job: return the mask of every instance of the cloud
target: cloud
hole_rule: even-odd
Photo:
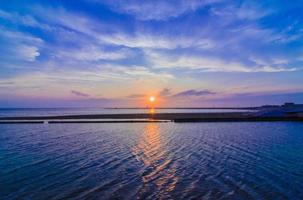
[[[175,67],[183,67],[189,69],[197,69],[214,72],[272,72],[293,71],[297,68],[282,65],[278,66],[265,65],[261,66],[253,66],[242,62],[246,55],[246,62],[252,53],[248,50],[250,47],[249,41],[254,44],[252,48],[258,48],[262,49],[266,43],[282,41],[282,38],[288,37],[276,33],[270,29],[260,28],[257,24],[251,23],[228,27],[221,25],[216,25],[216,21],[209,16],[210,23],[205,28],[193,30],[193,34],[183,33],[171,35],[167,30],[161,31],[145,28],[140,25],[134,28],[133,32],[129,32],[122,27],[91,17],[67,11],[63,9],[45,9],[39,8],[39,13],[44,16],[49,22],[74,31],[75,39],[79,41],[79,38],[96,43],[96,46],[92,45],[88,48],[84,46],[73,51],[69,49],[56,52],[60,56],[66,56],[69,58],[76,58],[88,61],[94,61],[102,59],[109,60],[116,60],[128,57],[130,52],[134,49],[145,52],[149,50],[164,50],[189,49],[183,52],[190,54],[185,56],[181,54],[167,60],[172,64],[165,64],[164,67],[168,66]],[[114,51],[104,50],[97,46],[103,46],[110,45],[118,47],[125,47],[124,51]],[[222,57],[222,54],[230,54],[229,59],[232,55],[241,54],[231,62]],[[160,61],[165,62],[165,58],[163,58],[158,61],[154,59],[150,60],[157,67],[162,66]],[[219,37],[213,34],[213,30],[217,30],[223,34]],[[201,55],[190,55],[193,52],[199,53],[196,49],[202,50]],[[206,54],[208,58],[204,58],[202,53],[210,51],[212,55]],[[236,25],[239,19],[234,18],[232,23]],[[261,59],[265,56],[261,54],[255,56]],[[83,37],[83,34],[89,37],[90,38]],[[221,16],[225,20],[221,15],[217,21],[220,21]],[[85,41],[82,45],[87,45]],[[226,52],[221,52],[223,48]],[[147,57],[148,62],[151,57]],[[164,57],[168,55],[159,55]]]
[[[77,96],[82,97],[90,97],[90,95],[85,93],[73,90],[71,90],[71,93]]]
[[[29,46],[23,45],[16,48],[15,52],[19,58],[21,58],[27,61],[35,61],[36,59],[40,54],[39,50],[38,48],[34,46]]]
[[[140,78],[140,77],[144,79],[145,78],[153,78],[169,80],[170,79],[174,79],[174,76],[170,74],[161,72],[154,72],[149,69],[149,68],[142,66],[133,66],[131,67],[122,67],[120,68],[121,73],[123,73],[127,75],[129,77],[135,77]],[[122,68],[123,71],[121,71]]]
[[[166,96],[170,96],[171,94],[171,89],[169,88],[165,88],[159,92],[159,96],[165,97]]]
[[[217,93],[207,90],[199,90],[201,91],[192,89],[190,90],[188,90],[180,92],[174,95],[174,97],[181,97],[196,96],[203,96],[216,94]]]
[[[202,49],[209,49],[214,48],[215,42],[209,38],[198,35],[193,37],[192,35],[189,36],[181,34],[172,36],[171,34],[163,32],[157,33],[151,30],[147,30],[139,24],[132,32],[125,30],[125,28],[105,21],[77,13],[69,12],[64,9],[58,9],[37,7],[36,10],[37,14],[54,26],[61,27],[56,29],[64,32],[65,34],[70,35],[70,31],[72,30],[78,42],[79,38],[83,38],[83,34],[89,37],[84,39],[93,41],[99,45],[109,45],[122,46],[130,48],[144,48],[165,49],[188,48],[192,47]]]
[[[139,98],[143,98],[147,95],[141,94],[132,94],[126,97],[129,98],[133,98],[135,99]]]
[[[172,93],[172,89],[168,88],[165,88],[158,92],[158,96],[161,97],[169,98],[178,97],[182,97],[197,96],[195,97],[210,95],[217,94],[217,93],[207,90],[193,90],[195,89],[187,90],[183,91],[176,94],[174,94]],[[129,98],[133,98],[135,99],[147,97],[146,96],[145,94],[132,94],[126,97]]]
[[[272,13],[273,11],[273,10],[268,8],[264,8],[261,4],[258,4],[252,1],[244,1],[236,12],[236,15],[241,19],[254,20],[262,18]]]
[[[118,50],[114,51],[102,49],[102,48],[95,46],[88,46],[81,49],[62,49],[56,52],[55,56],[64,59],[72,59],[82,61],[89,61],[110,60],[118,60],[127,58],[131,56],[131,52],[126,49]]]
[[[104,34],[99,35],[97,38],[109,44],[120,45],[131,48],[139,48],[166,49],[189,48],[209,49],[214,48],[215,44],[211,39],[205,38],[199,37],[201,38],[195,37],[178,36],[164,35],[166,34],[159,35],[148,32],[145,32],[140,30],[133,34],[128,34],[121,32],[117,32],[113,34],[108,35]]]
[[[246,65],[239,62],[231,61],[226,61],[215,57],[194,55],[182,54],[177,55],[164,52],[160,53],[155,51],[148,50],[150,51],[145,51],[146,55],[154,68],[170,68],[172,69],[181,68],[189,70],[197,70],[207,72],[272,72],[295,71],[300,69],[292,67],[292,68],[280,66],[256,65]]]
[[[0,52],[3,56],[3,58],[0,62],[4,60],[10,60],[11,62],[20,61],[31,61],[29,62],[35,61],[40,54],[39,48],[42,46],[43,42],[44,41],[39,38],[31,35],[16,31],[9,30],[6,28],[0,26],[0,36],[4,39],[0,42],[2,43],[0,47]]]
[[[40,22],[35,18],[29,15],[21,15],[15,12],[14,13],[3,11],[5,10],[0,10],[0,18],[4,19],[14,24],[18,24],[19,25],[31,27],[38,28],[46,30],[50,30],[51,28],[47,25]]]
[[[0,81],[0,85],[14,85],[14,82],[12,81]]]
[[[80,88],[75,92],[88,91],[91,96],[96,97],[98,96],[98,91],[102,90],[108,97],[121,97],[125,96],[131,92],[130,88],[140,87],[142,86],[144,90],[150,86],[148,85],[160,86],[171,80],[170,76],[165,74],[148,72],[148,69],[143,68],[119,66],[120,65],[101,65],[103,66],[94,65],[93,68],[89,65],[82,69],[78,66],[72,66],[75,68],[68,68],[65,66],[60,68],[64,63],[53,63],[42,63],[37,63],[37,66],[43,66],[44,68],[38,68],[34,71],[16,74],[13,76],[4,76],[1,82],[13,82],[14,85],[2,84],[0,93],[1,92],[7,95],[13,95],[15,94],[29,96],[34,96],[55,97],[59,96],[63,98],[70,98],[68,94],[72,94],[76,95],[76,93],[71,93],[70,88]],[[119,90],[113,89],[114,88],[119,88]]]
[[[177,17],[185,13],[189,12],[193,12],[200,8],[200,7],[208,5],[219,1],[217,0],[193,0],[189,1],[185,0],[174,1],[148,0],[143,2],[139,0],[129,0],[125,5],[125,1],[121,0],[112,1],[108,0],[109,1],[96,1],[101,3],[105,3],[111,7],[116,12],[129,14],[134,16],[140,20],[166,20]]]
[[[211,99],[206,103],[210,103],[214,105],[223,106],[259,106],[272,104],[273,105],[280,105],[286,102],[291,102],[300,103],[302,102],[303,94],[302,90],[297,90],[299,91],[287,92],[283,91],[269,92],[262,92],[240,93],[236,93]]]
[[[211,9],[212,13],[228,22],[230,22],[238,20],[257,20],[267,16],[273,13],[274,11],[273,9],[269,9],[269,8],[263,5],[259,1],[258,3],[251,1],[244,1],[240,3],[236,2],[228,4],[224,4],[216,7],[212,7]]]

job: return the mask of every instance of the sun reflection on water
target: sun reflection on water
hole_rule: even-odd
[[[143,134],[139,140],[137,145],[133,149],[133,154],[136,155],[138,161],[143,163],[143,167],[141,172],[141,176],[143,184],[139,192],[140,197],[145,194],[154,187],[158,188],[159,194],[157,195],[166,195],[175,189],[178,179],[176,175],[177,169],[172,159],[169,155],[169,152],[165,149],[165,145],[163,145],[161,138],[161,129],[157,123],[148,123],[144,128]]]
[[[155,109],[154,108],[150,108],[149,110],[149,114],[155,114]]]

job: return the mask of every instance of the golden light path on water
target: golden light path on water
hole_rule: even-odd
[[[161,134],[160,129],[158,124],[154,123],[148,123],[145,127],[141,137],[140,138],[137,145],[133,149],[133,154],[136,155],[136,159],[144,164],[144,167],[141,173],[143,184],[138,193],[139,196],[146,194],[156,188],[158,192],[158,198],[162,195],[168,196],[170,192],[174,190],[178,179],[176,175],[177,170],[175,165],[173,164],[168,152],[165,148],[161,141]]]
[[[154,108],[150,108],[149,110],[149,114],[155,114],[155,112],[156,112]]]

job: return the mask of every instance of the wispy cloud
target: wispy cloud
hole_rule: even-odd
[[[0,10],[0,18],[7,20],[12,23],[14,24],[31,27],[39,28],[47,30],[52,29],[46,24],[44,24],[40,22],[35,18],[33,16],[27,15],[22,15],[16,12],[11,13],[9,12],[3,11],[5,10]]]
[[[158,95],[163,97],[170,96],[172,94],[172,90],[169,88],[165,88],[161,90]]]
[[[141,20],[168,20],[166,19],[177,17],[183,14],[188,12],[192,12],[200,8],[200,7],[208,5],[219,1],[217,0],[194,0],[188,1],[184,0],[174,1],[149,0],[148,0],[143,3],[137,0],[131,0],[126,4],[123,0],[111,1],[102,1],[94,0],[101,3],[105,3],[111,7],[115,11],[132,15]]]
[[[150,61],[154,67],[159,68],[183,68],[187,69],[198,70],[206,72],[273,72],[294,71],[300,69],[280,66],[256,65],[247,65],[240,63],[232,61],[225,61],[221,59],[215,58],[208,56],[209,57],[204,56],[192,55],[185,54],[181,55],[179,54],[177,55],[165,53],[160,54],[155,51],[146,51],[146,55],[148,56]]]
[[[62,59],[71,59],[83,61],[90,61],[109,60],[118,60],[127,58],[131,56],[131,52],[126,49],[118,50],[114,51],[102,49],[102,48],[95,46],[88,46],[81,49],[61,49],[57,52],[56,52],[55,56]]]
[[[229,4],[224,4],[220,6],[211,8],[212,13],[221,18],[225,18],[225,22],[232,22],[238,20],[257,20],[264,17],[269,15],[274,12],[274,9],[271,9],[263,5],[259,1],[258,3],[254,1],[243,1],[240,3],[236,2]]]
[[[43,43],[43,40],[37,37],[36,37],[17,31],[8,30],[8,29],[0,26],[0,35],[2,39],[3,37],[2,44],[0,47],[0,52],[3,56],[0,62],[4,60],[16,61],[35,61],[36,59],[40,54],[39,49]]]
[[[138,32],[133,35],[128,35],[124,33],[118,32],[111,35],[99,35],[99,39],[107,43],[117,45],[121,45],[132,48],[142,48],[165,49],[188,48],[193,47],[191,48],[209,49],[214,48],[215,44],[211,39],[201,38],[195,38],[195,39],[188,37],[181,36],[173,37],[166,35],[155,35],[150,33]]]
[[[80,59],[84,60],[93,61],[100,59],[106,59],[111,60],[124,58],[128,56],[131,51],[135,48],[145,52],[149,49],[171,50],[178,49],[190,49],[184,54],[176,54],[172,59],[176,62],[166,61],[173,64],[165,64],[165,66],[180,67],[185,67],[189,69],[202,69],[206,71],[257,72],[295,71],[295,67],[275,66],[266,65],[257,67],[252,65],[244,64],[240,57],[230,61],[221,60],[216,54],[222,54],[220,48],[224,48],[230,50],[230,52],[246,54],[250,53],[246,51],[245,43],[250,40],[268,42],[279,41],[282,36],[273,32],[269,29],[260,28],[255,24],[250,24],[227,28],[225,38],[231,39],[214,38],[211,32],[207,32],[218,28],[223,29],[227,27],[217,27],[213,25],[204,30],[203,36],[199,35],[178,35],[172,36],[171,34],[163,33],[159,34],[152,31],[147,31],[142,28],[138,28],[132,33],[124,31],[118,27],[110,26],[105,21],[99,21],[93,18],[65,11],[63,8],[58,11],[52,9],[46,9],[46,13],[47,18],[50,22],[86,35],[98,43],[99,46],[106,45],[123,46],[126,48],[122,51],[116,51],[112,52],[106,49],[106,53],[100,47],[92,46],[73,50],[68,49],[61,51],[57,51],[58,56],[66,55],[70,58]],[[213,59],[206,54],[207,58],[203,58],[203,55],[190,55],[191,49],[198,49],[211,52]],[[147,57],[147,61],[154,63],[157,67],[162,66],[158,61]],[[77,38],[83,38],[83,35],[77,35]],[[161,62],[166,62],[164,57]],[[105,33],[104,29],[110,30]],[[233,19],[235,24],[237,19]],[[160,56],[167,57],[165,54]],[[76,18],[77,23],[74,23]],[[87,45],[86,42],[82,45]],[[251,56],[247,55],[248,59]],[[56,16],[51,18],[50,16]]]
[[[85,93],[74,90],[71,90],[71,93],[77,96],[82,97],[90,97],[90,95]]]
[[[132,95],[128,95],[127,98],[136,99],[143,98],[147,96],[143,94],[130,94]]]
[[[203,96],[216,94],[217,93],[212,91],[206,90],[198,90],[190,89],[192,90],[188,90],[180,92],[174,95],[176,97],[181,97],[196,96]]]

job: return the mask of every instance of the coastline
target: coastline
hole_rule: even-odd
[[[303,117],[293,116],[257,116],[253,113],[247,112],[230,112],[226,113],[163,113],[146,114],[142,113],[128,114],[102,114],[80,115],[69,115],[47,116],[34,116],[12,117],[0,117],[0,123],[3,124],[34,123],[68,123],[135,123],[168,122],[182,123],[191,122],[265,122],[288,121],[303,121]]]

